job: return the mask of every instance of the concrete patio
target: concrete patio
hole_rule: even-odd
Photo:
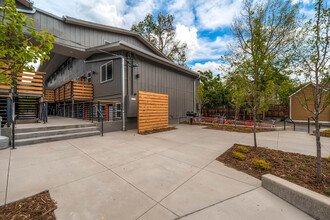
[[[48,189],[53,199],[58,202],[58,208],[55,212],[58,219],[123,219],[243,219],[311,219],[311,217],[262,188],[259,180],[243,173],[227,167],[214,159],[235,143],[252,144],[253,135],[204,129],[200,126],[176,125],[177,130],[144,136],[136,134],[136,131],[106,133],[104,137],[97,136],[25,146],[14,150],[7,149],[0,151],[0,205],[24,198]],[[299,132],[291,132],[275,131],[257,134],[259,145],[287,151],[315,155],[315,137]],[[323,156],[328,156],[330,152],[330,139],[322,138]]]

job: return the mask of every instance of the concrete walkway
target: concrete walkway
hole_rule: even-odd
[[[104,219],[174,219],[178,218],[191,219],[311,219],[309,216],[260,187],[260,181],[248,175],[225,166],[214,159],[236,143],[252,144],[253,135],[203,129],[199,126],[177,125],[177,130],[144,136],[138,135],[133,131],[107,133],[103,138],[99,136],[26,146],[13,150],[8,149],[0,151],[0,205],[24,198],[49,188],[51,196],[58,202],[58,208],[55,212],[58,219],[101,219],[104,215]],[[314,137],[303,133],[285,132],[258,133],[258,139],[260,146],[267,146],[283,150],[314,154],[315,148]],[[330,139],[322,138],[324,156],[328,156],[330,149]]]

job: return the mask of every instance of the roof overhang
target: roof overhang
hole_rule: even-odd
[[[196,72],[179,65],[178,65],[173,62],[158,56],[154,54],[142,49],[124,41],[119,41],[114,43],[113,43],[95,47],[87,49],[86,51],[89,56],[90,56],[97,53],[111,52],[120,50],[124,50],[133,52],[139,55],[148,59],[164,65],[175,69],[179,71],[195,77],[197,78],[201,78],[206,79],[206,77],[201,75]]]

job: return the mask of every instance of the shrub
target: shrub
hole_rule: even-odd
[[[245,127],[247,128],[243,128],[246,129],[244,130],[251,131],[251,128]]]
[[[326,189],[324,190],[325,194],[326,194],[330,196],[330,189]]]
[[[225,126],[229,127],[232,127],[232,124],[228,124]]]
[[[287,154],[285,152],[281,151],[278,152],[281,154]]]
[[[219,125],[214,123],[212,123],[212,127],[217,128],[218,128]]]
[[[330,156],[328,156],[327,161],[330,162]]]
[[[238,131],[240,129],[234,128],[233,127],[232,131]]]
[[[309,169],[305,167],[300,167],[299,170],[303,170],[304,171],[309,172]]]
[[[330,167],[326,167],[327,170],[330,170]]]
[[[292,180],[293,181],[297,180],[297,178],[292,176],[285,176],[288,180]]]
[[[271,169],[270,162],[266,162],[265,160],[260,160],[256,158],[254,158],[254,166],[257,168],[261,168],[259,169],[265,170],[267,171]]]
[[[284,158],[283,161],[288,162],[293,162],[293,160],[288,158]]]
[[[301,159],[301,162],[305,163],[309,163],[311,161],[307,159]]]
[[[323,131],[323,133],[328,134],[330,134],[330,130],[327,130]]]
[[[306,156],[307,159],[314,159],[316,157],[312,156]]]
[[[262,128],[261,127],[257,127],[257,130],[262,130]]]
[[[246,159],[246,155],[245,155],[241,153],[236,151],[232,151],[233,157],[234,158],[242,161]]]
[[[237,152],[238,151],[242,153],[248,153],[249,151],[246,147],[242,146],[238,146],[237,148]]]

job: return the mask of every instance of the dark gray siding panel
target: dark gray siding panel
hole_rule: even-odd
[[[116,41],[122,40],[141,48],[150,52],[153,52],[139,40],[133,36],[115,33],[94,29],[65,23],[61,20],[50,16],[38,11],[34,14],[26,14],[30,17],[34,19],[35,27],[39,30],[46,30],[51,33],[56,35],[56,42],[66,45],[81,48],[86,48],[93,47],[105,44],[105,40],[111,43]],[[68,40],[62,40],[66,38]]]
[[[194,78],[171,68],[161,65],[138,56],[135,62],[138,63],[138,67],[135,67],[133,71],[133,91],[131,84],[132,77],[131,76],[131,70],[129,67],[128,74],[128,80],[129,78],[128,86],[128,90],[129,94],[136,94],[138,90],[165,94],[169,94],[169,115],[170,119],[173,118],[185,117],[187,111],[193,111],[193,84]],[[139,74],[139,78],[137,79],[135,74]]]

